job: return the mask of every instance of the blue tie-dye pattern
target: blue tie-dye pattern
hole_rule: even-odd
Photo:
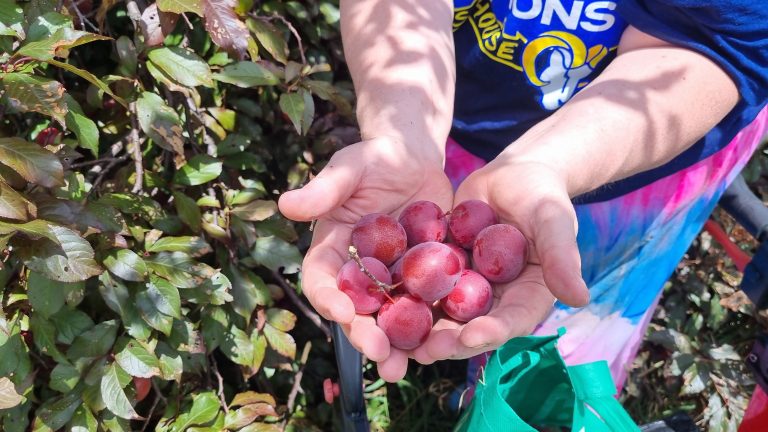
[[[592,301],[588,308],[593,315],[604,317],[619,312],[621,316],[636,324],[645,314],[676,267],[681,257],[698,234],[722,194],[725,185],[721,185],[710,195],[701,197],[684,208],[676,209],[670,218],[663,215],[663,203],[654,203],[644,208],[635,208],[633,214],[628,214],[629,209],[617,201],[614,205],[588,205],[576,207],[579,226],[578,242],[582,258],[583,276],[590,287]],[[557,303],[558,308],[569,313],[584,311]]]

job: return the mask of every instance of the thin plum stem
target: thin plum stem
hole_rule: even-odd
[[[358,253],[356,248],[353,246],[349,246],[349,257],[356,262],[360,270],[365,274],[376,284],[380,291],[387,293],[396,288],[400,284],[392,285],[388,284],[380,281],[367,269],[363,263],[361,258]]]

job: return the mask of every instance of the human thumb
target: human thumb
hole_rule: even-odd
[[[283,193],[280,197],[278,203],[281,213],[288,218],[297,221],[310,221],[318,218],[342,205],[355,191],[358,187],[362,177],[363,165],[358,161],[354,161],[345,152],[339,152],[332,158],[323,170],[304,187]]]

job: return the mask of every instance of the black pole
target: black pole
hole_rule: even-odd
[[[334,322],[331,324],[337,365],[339,372],[340,399],[342,416],[343,432],[369,432],[369,427],[363,393],[362,360],[362,356],[351,344],[338,324]]]

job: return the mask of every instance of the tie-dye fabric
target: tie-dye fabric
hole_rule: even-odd
[[[558,346],[568,365],[607,359],[609,363],[614,380],[621,387],[647,327],[663,286],[704,224],[725,189],[746,164],[768,129],[768,109],[764,109],[752,123],[744,129],[721,151],[681,171],[620,197],[607,201],[576,206],[579,228],[578,243],[582,259],[583,275],[591,291],[591,303],[585,308],[575,309],[559,304],[534,333],[541,335],[555,334],[558,327],[566,327],[567,331]],[[446,171],[455,187],[470,173],[484,165],[484,161],[472,155],[453,140],[448,141]],[[479,357],[471,361],[470,370],[477,370]]]

